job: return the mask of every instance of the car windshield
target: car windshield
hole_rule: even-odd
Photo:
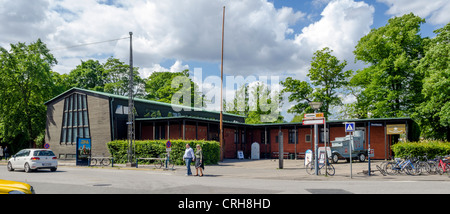
[[[33,155],[36,156],[55,156],[53,152],[49,150],[36,150],[38,151],[34,151]]]

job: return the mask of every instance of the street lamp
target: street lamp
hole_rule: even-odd
[[[314,154],[315,171],[315,175],[318,175],[318,125],[316,124],[314,124],[314,149],[315,147]],[[314,113],[317,113],[317,110],[322,106],[322,102],[309,102],[310,107],[314,110]]]

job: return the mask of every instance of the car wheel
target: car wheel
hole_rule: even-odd
[[[25,172],[27,173],[31,172],[31,169],[28,163],[25,163],[24,168]]]
[[[51,172],[55,172],[57,170],[56,166],[55,168],[51,168],[50,170]]]
[[[364,154],[360,154],[359,156],[359,160],[360,162],[364,162],[366,160],[366,156]]]
[[[331,158],[333,163],[337,163],[339,158],[337,154],[332,154],[332,158]]]
[[[14,171],[13,167],[12,166],[11,162],[8,162],[7,166],[7,170],[10,171]]]

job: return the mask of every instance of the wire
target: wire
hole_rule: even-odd
[[[122,38],[114,39],[102,41],[97,42],[87,43],[76,45],[65,47],[57,48],[50,50],[53,51],[64,50],[69,49],[81,47],[86,46],[98,44],[110,42],[117,41],[125,39],[129,39],[131,37],[124,37]]]

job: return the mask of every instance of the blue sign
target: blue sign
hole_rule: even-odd
[[[355,130],[355,123],[353,122],[348,122],[350,123],[345,123],[345,132],[354,132]]]

